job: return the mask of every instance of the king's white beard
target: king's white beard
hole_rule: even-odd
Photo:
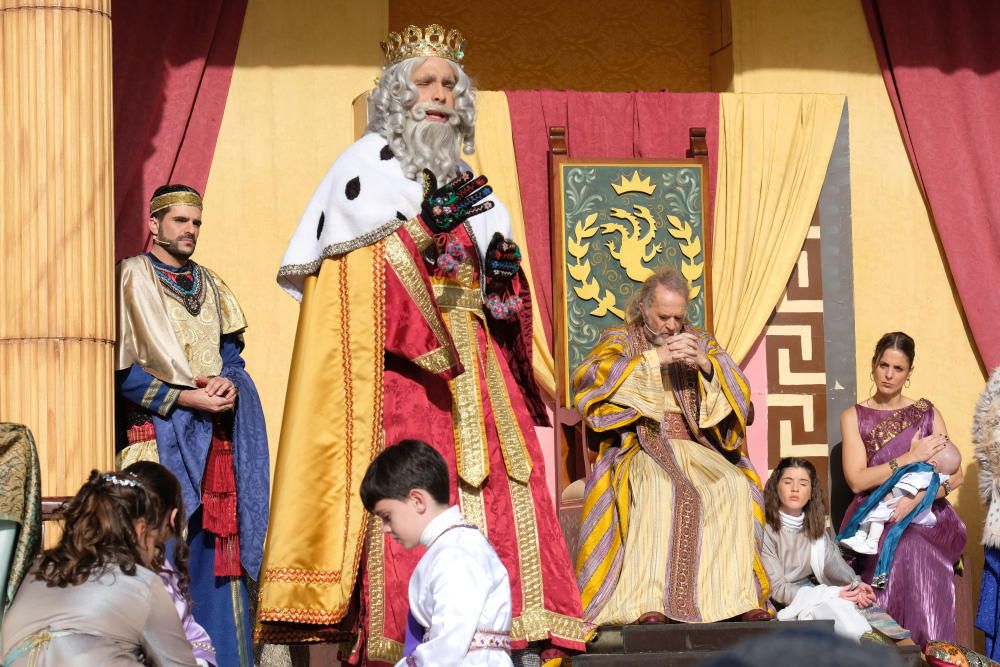
[[[460,119],[452,110],[432,105],[417,105],[406,116],[400,137],[405,147],[405,153],[397,156],[406,175],[415,179],[423,169],[428,169],[435,175],[439,186],[457,177],[460,163],[460,151],[461,133],[459,125]],[[426,120],[426,112],[427,108],[436,108],[450,114],[446,122]]]

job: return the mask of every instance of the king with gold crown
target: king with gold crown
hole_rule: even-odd
[[[474,89],[461,64],[466,44],[460,32],[433,25],[390,34],[382,45],[386,67],[370,97],[368,132],[340,155],[315,191],[288,246],[278,274],[278,283],[301,303],[276,468],[270,521],[260,586],[257,639],[277,643],[341,641],[350,664],[382,664],[408,660],[408,639],[429,631],[408,609],[408,584],[424,549],[406,550],[383,533],[379,520],[366,512],[357,493],[368,464],[381,450],[407,438],[431,443],[449,465],[451,504],[489,539],[509,577],[512,615],[508,632],[515,664],[540,664],[538,660],[584,649],[579,593],[548,487],[535,427],[548,421],[531,368],[531,301],[507,212],[482,175],[473,175],[460,154],[473,152],[475,123]]]

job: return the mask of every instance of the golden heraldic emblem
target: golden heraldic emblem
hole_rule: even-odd
[[[694,285],[704,274],[704,261],[695,261],[702,253],[701,238],[695,235],[691,224],[674,215],[665,215],[665,221],[657,221],[648,207],[633,203],[632,212],[612,206],[608,212],[608,217],[623,221],[628,225],[612,222],[596,225],[600,213],[593,213],[575,222],[572,236],[567,239],[567,252],[576,262],[567,265],[568,274],[580,284],[574,286],[575,293],[581,300],[594,301],[598,305],[589,313],[597,318],[611,313],[623,321],[625,317],[623,306],[619,307],[616,294],[601,285],[593,275],[588,255],[592,238],[600,232],[603,237],[612,237],[603,243],[631,281],[641,283],[655,272],[649,265],[664,249],[662,243],[654,243],[657,229],[664,228],[669,235],[678,241],[677,248],[684,257],[679,268],[689,285],[689,299],[695,299],[701,291],[701,285]],[[641,178],[637,169],[629,179],[622,173],[620,183],[610,185],[619,198],[631,192],[652,195],[656,188],[649,176]]]

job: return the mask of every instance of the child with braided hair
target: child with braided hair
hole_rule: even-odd
[[[122,667],[144,665],[197,667],[196,662],[173,603],[156,571],[171,531],[169,527],[175,509],[164,503],[135,476],[124,473],[100,473],[95,470],[62,512],[63,532],[57,545],[45,551],[22,584],[8,612],[2,629],[3,667],[88,667],[95,665]]]
[[[185,535],[187,530],[181,486],[176,477],[163,465],[149,461],[139,461],[125,468],[123,472],[137,479],[161,504],[168,519],[162,538],[173,543],[173,549],[169,561],[165,552],[166,543],[156,549],[150,568],[159,573],[161,580],[172,599],[183,626],[186,638],[191,644],[196,660],[201,667],[215,667],[218,663],[215,649],[207,630],[194,618],[188,570],[189,547],[185,539],[175,539]]]

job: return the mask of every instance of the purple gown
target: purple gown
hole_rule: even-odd
[[[932,527],[910,524],[899,541],[886,588],[876,590],[876,603],[912,634],[913,641],[922,646],[929,640],[955,641],[956,637],[956,622],[954,565],[961,555],[966,543],[966,527],[947,500],[939,499],[931,505],[938,522]],[[915,433],[923,437],[933,432],[934,410],[930,400],[920,399],[912,405],[896,410],[878,410],[859,405],[855,406],[860,434],[865,447],[869,467],[885,463],[908,452]],[[878,555],[859,555],[855,567],[864,581],[870,583]],[[857,495],[846,512],[842,525],[846,524],[868,493]]]

